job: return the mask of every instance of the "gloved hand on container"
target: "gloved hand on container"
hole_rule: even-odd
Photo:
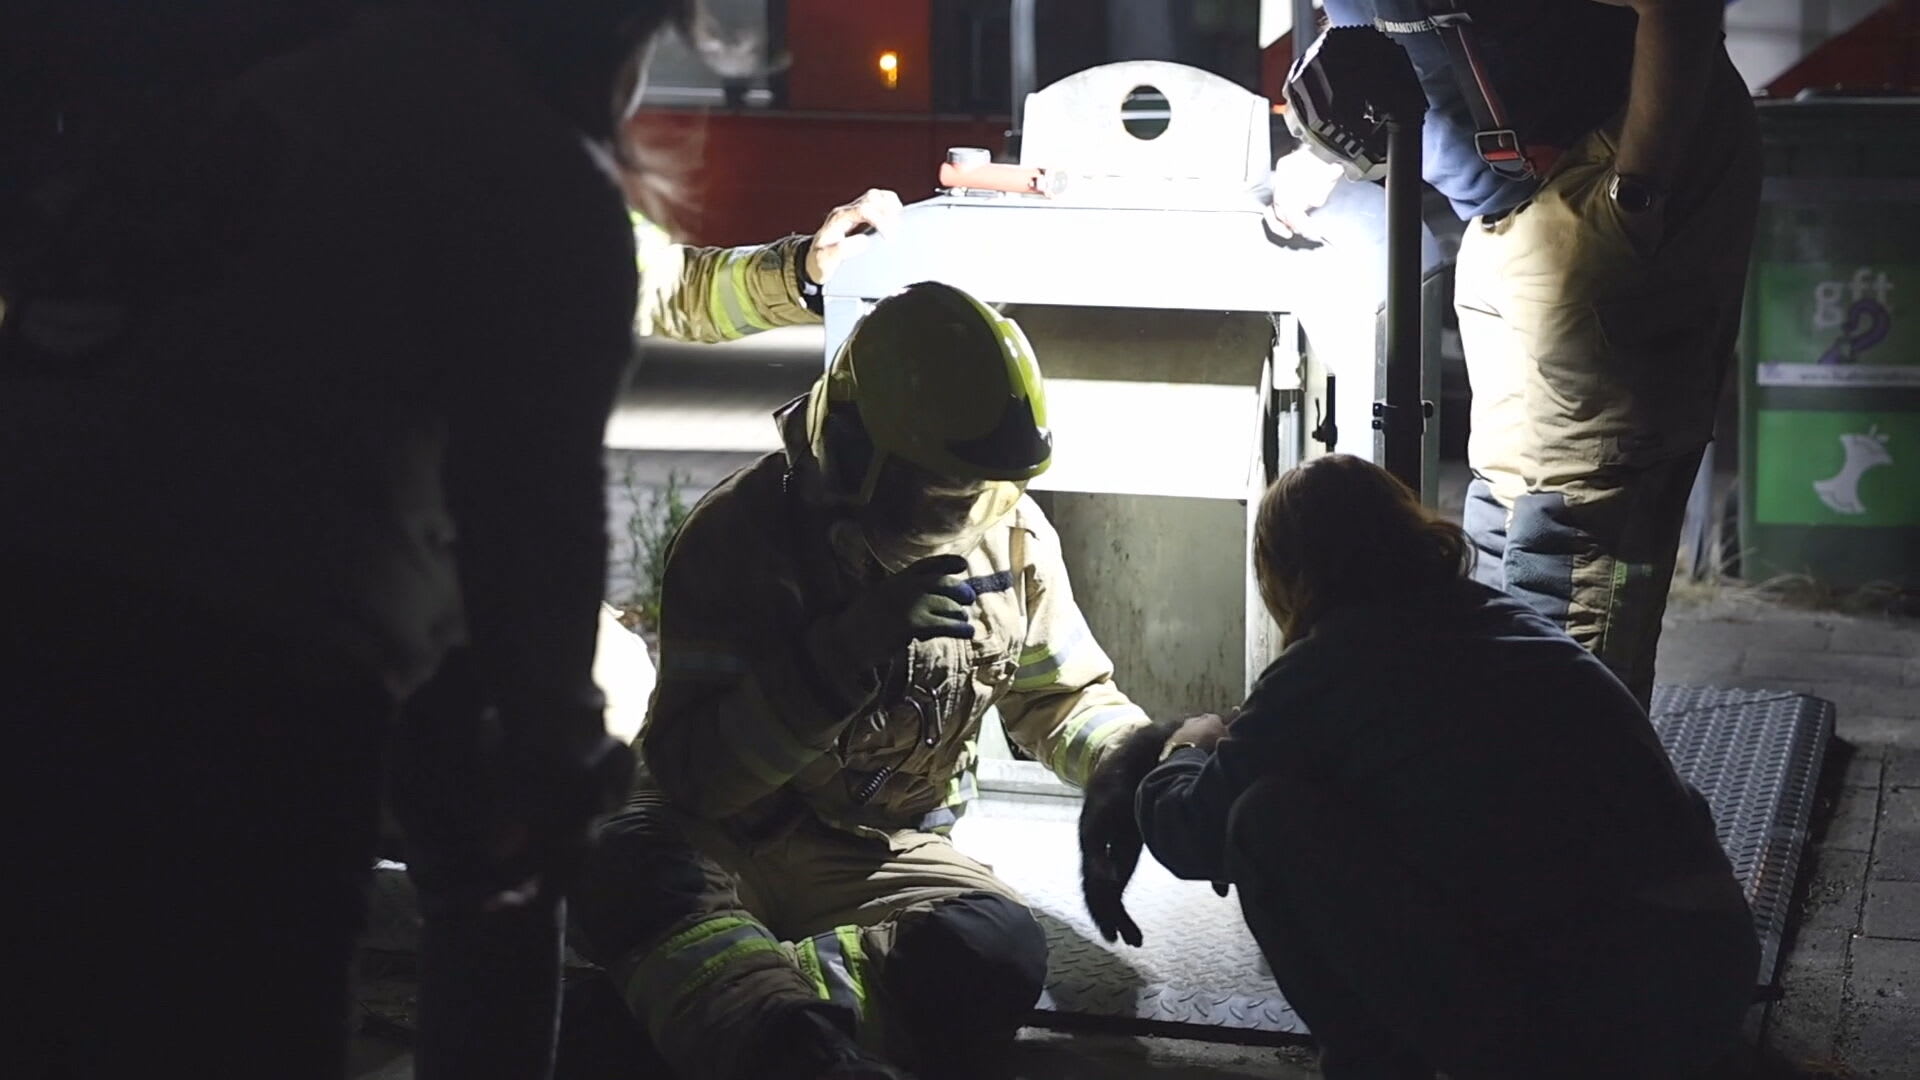
[[[975,630],[969,614],[976,595],[966,581],[967,561],[963,556],[949,554],[923,558],[867,587],[842,611],[816,623],[809,635],[808,648],[819,669],[850,705],[864,698],[873,689],[865,685],[874,671],[915,642],[940,638],[972,639]]]
[[[1325,161],[1302,148],[1285,155],[1276,162],[1269,179],[1270,200],[1266,210],[1266,226],[1283,239],[1298,237],[1310,241],[1323,242],[1324,238],[1310,219],[1310,213],[1325,205],[1344,173],[1342,166]]]
[[[842,263],[866,250],[875,240],[897,224],[902,208],[898,195],[889,190],[873,189],[866,192],[853,202],[839,207],[830,212],[807,246],[804,267],[807,279],[818,285],[826,284]]]

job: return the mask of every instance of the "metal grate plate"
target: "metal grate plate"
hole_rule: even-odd
[[[1101,942],[1080,900],[1074,824],[1078,802],[1041,796],[994,795],[977,804],[956,830],[955,841],[1022,891],[1040,915],[1052,945],[1048,983],[1037,1020],[1057,1027],[1100,1023],[1206,1038],[1281,1038],[1306,1034],[1305,1025],[1278,992],[1234,902],[1220,900],[1204,885],[1179,881],[1145,856],[1125,899],[1146,940],[1140,950]],[[1678,770],[1709,799],[1721,838],[1752,905],[1762,944],[1760,984],[1772,983],[1834,710],[1828,702],[1785,692],[1661,686],[1654,695],[1654,724]]]
[[[1826,748],[1834,730],[1835,706],[1824,700],[1788,692],[1700,687],[1661,686],[1655,689],[1652,705],[1653,723],[1680,774],[1707,797],[1717,824],[1718,837],[1746,891],[1760,937],[1761,961],[1756,984],[1769,986],[1775,981],[1801,857],[1809,835],[1812,808]]]

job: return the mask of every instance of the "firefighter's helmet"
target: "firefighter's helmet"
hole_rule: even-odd
[[[901,558],[916,552],[946,550],[973,539],[1014,507],[1027,482],[1047,469],[1053,453],[1041,376],[1031,346],[1017,324],[957,287],[924,281],[884,298],[855,326],[807,401],[809,444],[833,501],[855,508],[882,563],[895,563],[881,549],[896,547]]]

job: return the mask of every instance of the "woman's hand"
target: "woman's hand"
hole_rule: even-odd
[[[1164,745],[1170,748],[1188,745],[1211,752],[1216,744],[1228,734],[1228,723],[1217,714],[1207,713],[1189,718],[1180,725]]]

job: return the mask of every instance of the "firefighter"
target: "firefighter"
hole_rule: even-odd
[[[0,582],[10,608],[0,652],[16,739],[7,757],[8,819],[38,823],[15,851],[28,867],[14,891],[40,922],[7,949],[8,968],[37,989],[8,1052],[20,1075],[91,1077],[175,1071],[205,1056],[207,1020],[218,1017],[221,1075],[336,1078],[344,1066],[346,982],[374,840],[382,749],[395,708],[462,641],[498,723],[458,890],[464,910],[552,903],[580,862],[592,817],[626,790],[631,755],[605,732],[590,669],[606,563],[602,431],[631,351],[635,257],[613,168],[620,114],[655,33],[694,14],[684,3],[491,1],[379,11],[339,34],[256,68],[225,90],[125,119],[114,151],[35,194],[44,250],[9,252],[0,361]]]
[[[1331,24],[1375,26],[1406,47],[1427,93],[1425,176],[1469,223],[1458,256],[1454,297],[1473,396],[1469,458],[1473,473],[1463,524],[1480,553],[1478,579],[1523,599],[1598,655],[1646,706],[1684,506],[1713,424],[1737,331],[1759,192],[1759,142],[1750,94],[1724,51],[1719,0],[1548,0],[1524,5],[1457,0],[1327,0]],[[1334,189],[1340,168],[1295,151],[1275,165],[1271,216],[1280,232],[1319,233],[1309,213]]]
[[[626,808],[604,825],[576,914],[583,941],[681,1078],[899,1078],[892,1059],[931,1077],[986,1077],[1043,984],[1047,950],[1041,928],[1011,889],[944,835],[971,795],[975,741],[983,715],[995,708],[1013,741],[1072,784],[1084,783],[1117,739],[1148,720],[1111,682],[1112,667],[1074,604],[1056,533],[1022,488],[1052,460],[1042,386],[1031,349],[1017,326],[955,287],[922,282],[880,301],[857,326],[814,389],[776,414],[785,448],[726,480],[695,509],[669,553],[664,590],[659,691],[638,747],[645,763]]]
[[[1255,569],[1263,599],[1290,642],[1231,721],[1199,716],[1172,733],[1138,793],[1139,825],[1154,856],[1178,877],[1231,883],[1277,983],[1320,1043],[1327,1080],[1488,1080],[1507,1077],[1675,1080],[1696,1075],[1733,1047],[1752,994],[1759,955],[1751,916],[1702,798],[1676,774],[1643,711],[1614,674],[1529,606],[1466,578],[1474,553],[1459,528],[1424,511],[1415,495],[1383,469],[1348,455],[1330,455],[1285,473],[1265,495],[1256,523]]]

